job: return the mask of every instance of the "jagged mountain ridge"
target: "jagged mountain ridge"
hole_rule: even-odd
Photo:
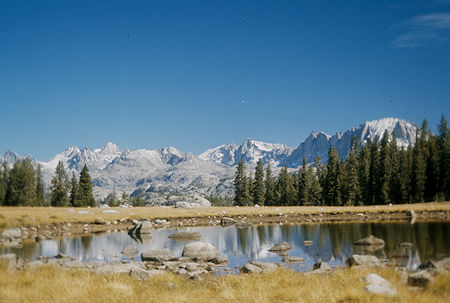
[[[94,193],[97,199],[103,199],[110,193],[114,191],[119,193],[123,191],[133,195],[144,195],[148,198],[155,200],[160,200],[169,193],[180,194],[233,195],[233,188],[234,166],[243,158],[250,168],[260,159],[274,167],[274,174],[278,171],[277,167],[286,166],[290,168],[295,168],[301,165],[304,156],[310,164],[318,155],[326,162],[328,150],[331,145],[336,148],[340,157],[345,157],[348,153],[353,136],[357,136],[362,144],[381,137],[386,130],[390,133],[395,132],[397,139],[397,144],[404,147],[415,143],[416,132],[418,128],[417,124],[394,118],[387,118],[364,123],[355,128],[331,136],[323,132],[314,132],[295,149],[282,144],[276,144],[247,139],[239,146],[234,144],[222,145],[208,150],[198,156],[191,153],[184,153],[172,147],[157,149],[122,150],[113,143],[107,143],[103,148],[97,149],[70,147],[47,162],[34,161],[42,166],[43,177],[45,184],[49,185],[58,161],[62,161],[69,172],[78,174],[86,163],[91,173]],[[8,151],[0,159],[11,164],[21,158],[18,154]]]

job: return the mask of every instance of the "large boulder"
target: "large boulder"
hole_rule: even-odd
[[[322,273],[331,272],[332,270],[330,266],[327,263],[320,260],[313,264],[313,273]]]
[[[243,273],[260,273],[264,270],[258,266],[248,263],[246,264],[240,268],[240,271]]]
[[[268,250],[274,252],[290,250],[291,249],[291,245],[287,242],[282,242],[275,245],[271,248]]]
[[[164,271],[160,270],[152,269],[154,270],[147,270],[142,268],[138,266],[133,266],[128,274],[132,277],[138,280],[146,280],[151,277],[156,275],[160,275],[165,273]]]
[[[217,250],[212,244],[203,242],[193,242],[186,245],[185,246],[183,250],[182,255],[183,257],[187,257],[192,259],[201,260],[211,260],[217,257],[218,256],[218,252]]]
[[[378,246],[385,245],[385,241],[372,235],[367,236],[367,237],[354,242],[353,244],[356,245],[374,245]]]
[[[152,225],[150,221],[143,221],[139,223],[139,227],[137,231],[140,234],[148,234],[150,233],[152,229]]]
[[[183,241],[200,240],[201,236],[202,235],[198,232],[179,232],[169,236],[168,238],[179,241]]]
[[[146,251],[141,254],[141,257],[142,261],[154,261],[158,262],[171,261],[178,260],[178,259],[173,253],[173,252],[166,248],[163,249],[151,250]]]
[[[285,256],[282,258],[282,262],[289,263],[296,263],[303,262],[306,260],[302,257],[296,256]]]
[[[268,262],[255,261],[251,261],[250,264],[252,265],[259,266],[257,267],[261,268],[262,272],[270,272],[276,270],[278,267],[278,265],[274,263]]]
[[[349,258],[348,258],[346,262],[348,266],[352,267],[353,266],[368,266],[366,267],[375,266],[383,266],[383,265],[380,260],[376,257],[371,255],[353,255]]]
[[[397,295],[397,292],[393,285],[390,282],[378,275],[373,273],[369,273],[371,274],[366,275],[363,279],[367,284],[364,289],[368,292],[372,294],[380,295],[384,296],[393,297]]]

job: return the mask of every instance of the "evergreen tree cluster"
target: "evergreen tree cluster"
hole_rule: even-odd
[[[45,205],[44,186],[42,180],[40,165],[35,170],[32,160],[28,158],[26,158],[16,162],[11,169],[6,162],[2,163],[0,170],[0,205],[15,206],[41,206]]]
[[[389,134],[385,132],[381,140],[369,141],[361,147],[357,138],[353,138],[350,151],[346,159],[339,159],[337,151],[331,146],[328,153],[328,161],[325,165],[320,163],[320,158],[316,158],[314,165],[307,165],[304,158],[302,167],[296,173],[290,173],[284,166],[277,177],[273,177],[270,166],[267,166],[265,176],[262,161],[258,161],[254,176],[247,176],[244,161],[240,161],[237,167],[235,177],[235,192],[234,203],[241,206],[260,205],[281,205],[285,206],[298,205],[368,205],[394,203],[412,203],[417,202],[450,200],[450,140],[447,122],[443,115],[438,128],[438,134],[433,136],[425,119],[417,134],[416,144],[407,148],[398,148],[395,134]]]
[[[92,183],[87,166],[84,167],[80,175],[80,179],[77,180],[74,173],[70,183],[68,179],[67,174],[61,161],[57,165],[54,176],[51,181],[50,191],[48,200],[46,197],[41,171],[40,165],[35,169],[31,159],[25,158],[26,159],[18,160],[11,169],[6,162],[2,163],[0,170],[0,205],[13,206],[91,206],[95,206],[95,200],[92,193]]]

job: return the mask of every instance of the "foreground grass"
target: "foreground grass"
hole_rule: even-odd
[[[123,218],[138,219],[146,218],[150,219],[163,218],[192,217],[219,216],[227,215],[234,216],[270,215],[287,214],[312,214],[337,212],[352,213],[366,212],[371,213],[376,213],[397,212],[410,210],[421,211],[450,211],[450,202],[434,203],[403,204],[388,206],[389,205],[371,206],[347,206],[341,207],[327,206],[281,207],[216,207],[206,208],[184,209],[163,207],[110,208],[117,211],[117,213],[102,213],[106,209],[96,208],[79,208],[57,207],[0,207],[0,229],[13,226],[30,225],[35,225],[43,223],[51,223],[72,222],[89,223],[94,221],[98,216],[111,221]],[[80,214],[79,211],[86,211],[89,212]]]
[[[392,269],[342,269],[332,274],[307,275],[283,269],[268,274],[254,275],[211,276],[202,281],[194,281],[182,276],[168,274],[157,276],[146,281],[138,281],[126,275],[101,275],[79,270],[64,270],[53,267],[42,267],[35,270],[23,271],[10,271],[1,263],[0,268],[0,302],[144,302],[318,302],[383,302],[387,301],[398,302],[449,302],[450,294],[450,273],[440,274],[426,290],[411,290],[402,282],[400,273]],[[360,279],[370,272],[375,272],[393,283],[399,295],[393,299],[369,294],[364,291],[365,283]]]

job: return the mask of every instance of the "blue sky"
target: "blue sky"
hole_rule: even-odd
[[[240,143],[247,138],[296,146],[313,130],[333,133],[356,126],[365,121],[388,117],[396,117],[420,123],[426,117],[434,131],[442,113],[450,119],[450,0],[409,1],[310,1],[214,1],[0,1],[0,153],[10,149],[22,154],[29,153],[41,160],[47,160],[70,145],[99,147],[112,140],[122,148],[157,148],[173,146],[183,151],[198,153],[222,143]]]

